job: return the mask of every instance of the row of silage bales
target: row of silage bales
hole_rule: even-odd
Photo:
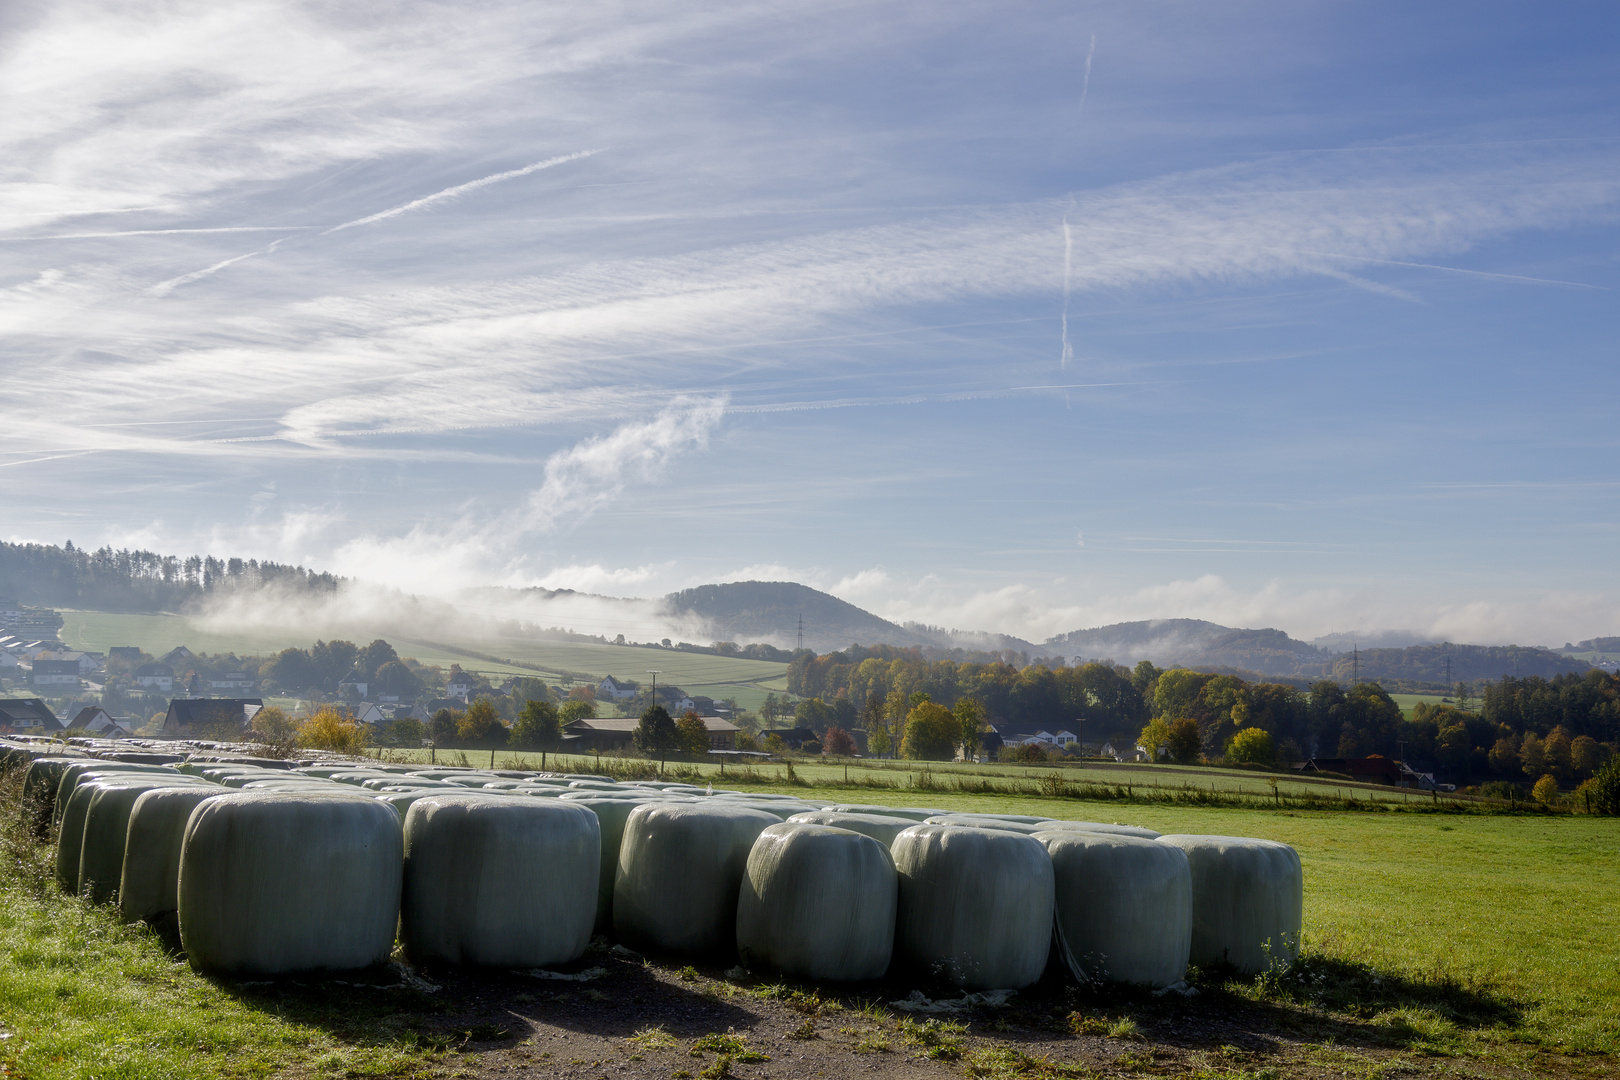
[[[68,766],[58,786],[56,806],[58,836],[56,870],[57,884],[67,893],[79,892],[79,874],[86,819],[96,790],[109,786],[131,785],[148,787],[187,782],[186,778],[171,769],[95,761],[90,764]]]
[[[946,814],[927,818],[924,823],[982,828],[1033,835],[1038,832],[1057,830],[1069,830],[1134,837],[1140,839],[1156,839],[1161,835],[1151,830],[1134,826],[1063,819],[1038,819],[1033,823],[996,816],[984,815]]]
[[[199,969],[232,976],[266,976],[306,970],[349,970],[385,962],[392,948],[398,918],[403,865],[403,841],[398,815],[391,807],[357,791],[345,791],[335,783],[330,791],[233,792],[200,802],[188,818],[181,854],[177,896],[180,937],[190,962]]]
[[[636,807],[628,816],[621,841],[613,891],[613,927],[618,937],[639,948],[699,957],[727,955],[735,949],[738,896],[749,854],[759,834],[782,819],[761,809],[710,797],[691,803],[657,800]]]
[[[859,813],[819,810],[795,814],[787,819],[789,824],[802,824],[836,828],[846,830],[870,837],[889,849],[899,832],[918,824],[914,819],[868,813]]]
[[[898,899],[898,877],[888,846],[861,832],[792,820],[763,829],[751,847],[739,887],[735,925],[737,951],[743,962],[808,979],[848,982],[880,978],[888,969],[892,958]]]
[[[134,805],[142,795],[155,791],[201,787],[203,782],[177,774],[171,778],[148,777],[126,780],[117,777],[94,781],[81,786],[75,797],[83,797],[87,793],[75,886],[75,892],[94,903],[107,903],[116,899],[121,885],[129,822]]]
[[[1303,877],[1300,857],[1292,846],[1268,840],[1206,835],[1175,834],[1161,837],[1159,843],[1183,851],[1189,863],[1192,903],[1190,962],[1201,965],[1229,964],[1241,973],[1255,973],[1290,964],[1298,957],[1303,917]]]
[[[468,792],[429,794],[413,801],[404,817],[404,880],[400,913],[401,935],[407,956],[413,961],[529,968],[570,962],[584,953],[596,922],[601,842],[597,816],[585,805],[517,798],[498,793]]]
[[[119,916],[127,923],[143,921],[166,925],[177,920],[179,875],[185,832],[192,812],[202,801],[227,793],[225,788],[205,783],[194,783],[188,786],[171,785],[142,792],[132,806],[128,822],[118,896]]]

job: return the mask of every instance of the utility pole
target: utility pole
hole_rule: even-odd
[[[1444,657],[1445,681],[1448,688],[1452,688],[1452,662],[1449,654]]]
[[[660,670],[649,670],[645,672],[652,675],[651,703],[651,707],[656,707],[658,703],[656,697],[656,675],[662,672]]]
[[[803,622],[802,614],[798,618],[796,651],[802,651],[804,647]]]
[[[1358,646],[1353,645],[1353,671],[1352,684],[1354,686],[1359,684],[1359,651]]]

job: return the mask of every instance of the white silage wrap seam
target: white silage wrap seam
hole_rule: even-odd
[[[1038,980],[1046,966],[1052,934],[1054,894],[1053,866],[1044,846],[1027,836],[993,830],[919,824],[899,833],[891,847],[900,884],[896,950],[910,962],[969,990],[1020,989]]]
[[[1188,961],[1192,928],[1192,886],[1187,857],[1179,848],[1129,836],[1087,833],[1076,830],[1054,830],[1033,835],[1047,848],[1054,869],[1055,921],[1060,957],[1081,984],[1124,983],[1163,989],[1182,982]]]
[[[743,963],[806,979],[848,982],[880,978],[888,969],[892,954],[898,890],[897,876],[887,846],[864,834],[819,825],[782,823],[763,829],[753,844],[740,885],[736,921],[736,942]]]
[[[387,961],[398,920],[404,845],[398,817],[391,808],[360,793],[231,793],[200,803],[190,815],[182,850],[178,900],[181,940],[194,968],[237,976],[262,976],[309,970],[351,970]]]
[[[843,813],[834,811],[812,811],[793,815],[787,819],[789,823],[813,824],[849,830],[871,837],[888,848],[898,833],[918,823],[912,819],[871,814]]]
[[[584,807],[547,801],[459,794],[431,794],[412,802],[404,818],[405,871],[401,907],[401,931],[407,954],[412,960],[520,968],[535,968],[572,961],[585,952],[595,923],[601,847],[597,817]]]
[[[186,827],[191,813],[201,801],[223,795],[226,790],[214,785],[195,783],[183,786],[164,786],[142,792],[133,805],[129,816],[119,890],[119,914],[127,922],[151,919],[177,910],[180,858]]]
[[[576,798],[565,797],[549,801],[566,806],[585,807],[596,817],[598,823],[600,852],[595,912],[595,927],[604,932],[611,928],[613,915],[613,895],[620,848],[626,823],[630,815],[637,807],[663,801],[654,796],[630,797],[612,797],[604,795],[599,797],[583,796]]]
[[[907,818],[922,824],[927,818],[947,814],[949,811],[933,808],[905,807],[892,807],[867,804],[836,804],[826,809],[842,813],[860,813]]]
[[[52,820],[53,824],[60,824],[68,802],[81,777],[87,773],[100,775],[123,774],[144,774],[173,775],[178,771],[163,767],[111,762],[97,759],[86,759],[81,762],[69,765],[59,779]]]
[[[102,774],[85,772],[77,776],[71,792],[67,797],[58,828],[56,871],[57,884],[66,892],[77,893],[85,822],[95,786],[102,783],[115,784],[121,782],[127,784],[151,783],[155,786],[164,782],[167,778],[155,780],[143,774],[115,772]],[[185,782],[183,777],[175,775],[174,782]]]
[[[939,824],[996,829],[1004,831],[1033,835],[1038,832],[1066,830],[1087,832],[1095,834],[1118,835],[1147,840],[1157,839],[1160,834],[1152,830],[1131,826],[1060,819],[1049,819],[1036,824],[1029,824],[998,818],[988,818],[976,816],[941,815],[927,820],[927,824]]]
[[[694,803],[653,802],[635,808],[628,817],[621,843],[613,896],[613,922],[616,933],[634,946],[696,956],[730,955],[735,949],[735,925],[739,887],[753,842],[765,828],[780,822],[776,816],[750,807],[726,806],[707,799]]]
[[[76,881],[76,892],[87,897],[93,903],[104,903],[114,899],[120,888],[130,814],[138,798],[147,791],[173,787],[214,788],[200,781],[178,775],[171,779],[93,782],[89,786],[92,793],[86,808]]]
[[[1250,838],[1178,834],[1161,837],[1157,842],[1179,848],[1187,854],[1191,876],[1193,912],[1190,963],[1203,965],[1229,963],[1242,973],[1255,973],[1291,963],[1298,955],[1303,913],[1303,879],[1300,858],[1290,845]]]

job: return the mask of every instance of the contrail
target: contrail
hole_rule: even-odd
[[[10,242],[44,240],[68,240],[146,236],[233,233],[305,231],[316,226],[235,226],[229,227],[156,229],[12,236],[0,238],[0,242]]]
[[[1090,37],[1090,42],[1085,61],[1082,89],[1082,93],[1077,111],[1083,111],[1089,88],[1089,81],[1096,42],[1096,36],[1093,32]]]
[[[167,295],[175,289],[212,275],[230,266],[270,250],[265,248],[221,261],[203,269],[166,280],[152,287],[147,291],[152,295],[161,297]]]
[[[1062,351],[1061,356],[1061,366],[1066,368],[1068,364],[1073,358],[1073,349],[1069,334],[1068,321],[1071,290],[1072,266],[1072,232],[1066,213],[1063,222],[1064,250],[1063,279],[1062,295],[1063,299],[1061,322]]]
[[[319,234],[325,235],[387,219],[443,201],[455,198],[467,192],[599,153],[601,149],[593,149],[548,159],[524,167],[495,174],[446,189],[381,212],[335,226]]]

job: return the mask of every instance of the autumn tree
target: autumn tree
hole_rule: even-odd
[[[492,699],[482,695],[473,701],[457,722],[456,733],[458,740],[473,746],[491,746],[505,741],[506,732]]]
[[[985,712],[982,704],[977,699],[965,697],[958,700],[953,711],[959,730],[959,739],[964,760],[969,761],[975,760],[981,748],[982,742],[981,734],[985,724]]]
[[[565,727],[569,724],[581,719],[593,719],[597,715],[594,702],[581,699],[571,699],[562,703],[558,708],[559,722],[561,726]]]
[[[1143,728],[1138,736],[1138,744],[1148,752],[1151,760],[1156,762],[1169,753],[1170,735],[1170,724],[1162,718],[1154,718]]]
[[[907,714],[901,754],[908,759],[944,761],[952,758],[959,740],[961,728],[955,716],[943,706],[925,699],[914,706]]]
[[[654,705],[643,713],[632,737],[633,742],[637,750],[648,756],[659,755],[661,766],[665,756],[680,746],[680,732],[667,710],[662,705]]]
[[[363,726],[345,714],[329,707],[320,710],[299,725],[296,738],[297,744],[304,748],[325,750],[345,754],[360,755],[368,744],[367,734]]]
[[[561,740],[561,726],[557,708],[548,700],[529,699],[511,728],[510,741],[516,748],[542,751],[542,771],[545,767],[545,754],[556,749]]]
[[[1268,766],[1274,765],[1276,760],[1275,748],[1270,734],[1262,729],[1255,727],[1249,727],[1240,730],[1230,738],[1225,749],[1225,759],[1230,764],[1256,764]]]
[[[846,757],[853,757],[857,752],[857,746],[854,739],[843,727],[833,726],[828,729],[823,739],[823,753],[829,756]]]
[[[1167,748],[1173,760],[1179,764],[1195,764],[1199,759],[1201,747],[1201,738],[1197,722],[1190,718],[1183,718],[1175,721],[1169,725]]]
[[[689,755],[706,755],[710,748],[710,742],[708,731],[701,718],[695,711],[687,710],[676,724],[678,735],[678,748],[680,752]]]

